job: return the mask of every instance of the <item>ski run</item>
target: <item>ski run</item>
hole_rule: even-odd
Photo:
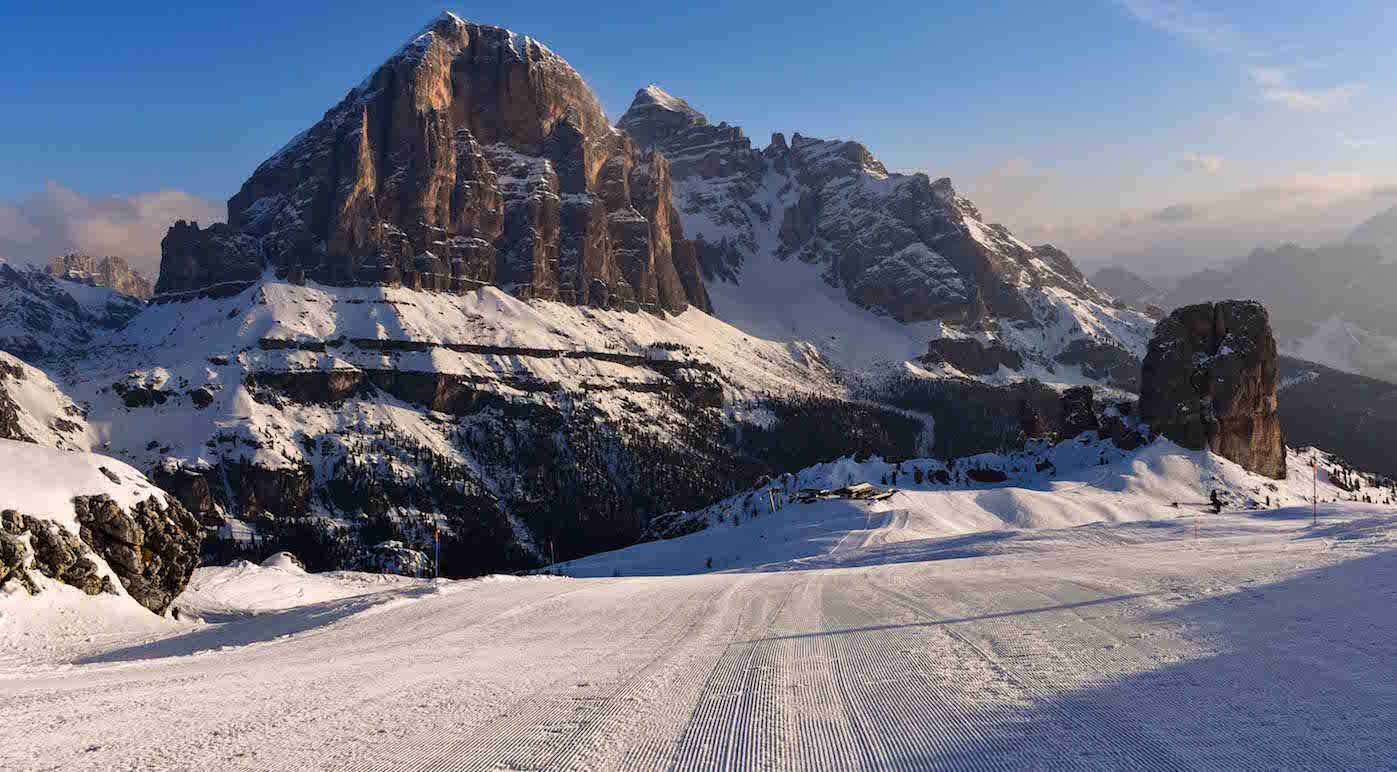
[[[1275,495],[1280,508],[1206,510],[1204,485],[1221,486],[1234,503],[1253,481],[1236,467],[1159,443],[1103,465],[1088,480],[941,490],[915,484],[887,499],[793,501],[772,512],[557,567],[571,574],[440,581],[347,572],[308,574],[288,557],[199,569],[171,616],[161,617],[55,584],[38,597],[0,597],[0,702],[6,705],[0,768],[19,770],[350,770],[1245,769],[1385,769],[1397,765],[1397,614],[1397,518],[1390,507],[1348,501],[1327,479],[1320,482],[1319,525],[1300,490],[1312,484],[1299,454]],[[840,485],[882,463],[845,461],[802,472],[806,481]],[[1060,519],[1073,507],[1094,514],[1084,525]]]

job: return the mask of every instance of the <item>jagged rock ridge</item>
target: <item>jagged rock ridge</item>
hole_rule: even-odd
[[[143,300],[150,300],[155,288],[150,281],[139,272],[132,269],[124,258],[113,256],[98,258],[86,254],[71,252],[54,258],[43,270],[48,276],[90,286],[107,288]]]
[[[498,27],[474,24],[445,13],[388,60],[315,125],[262,164],[228,203],[228,222],[200,230],[197,224],[178,222],[163,240],[158,297],[174,300],[188,293],[230,294],[251,285],[269,265],[283,276],[342,286],[379,284],[457,293],[494,283],[520,295],[586,305],[682,311],[690,304],[708,308],[695,254],[672,207],[668,164],[662,152],[638,152],[627,135],[612,128],[595,96],[568,63],[536,41]]]
[[[932,319],[975,321],[989,316],[1014,320],[1032,320],[1032,308],[1019,289],[1032,285],[1063,286],[1091,300],[1104,300],[1064,253],[1049,246],[1031,247],[1013,237],[1003,225],[982,223],[981,213],[944,178],[933,181],[925,174],[892,174],[859,142],[808,138],[796,133],[788,144],[783,134],[774,134],[768,147],[757,151],[739,127],[713,123],[686,102],[653,85],[638,91],[630,109],[618,122],[642,146],[663,150],[678,188],[680,213],[706,223],[701,263],[710,276],[738,277],[742,261],[762,249],[767,225],[778,225],[777,254],[824,266],[828,282],[846,289],[851,300],[908,322]]]

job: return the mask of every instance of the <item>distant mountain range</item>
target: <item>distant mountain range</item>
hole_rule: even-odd
[[[1241,260],[1186,276],[1172,284],[1153,283],[1127,270],[1115,267],[1102,268],[1092,275],[1092,283],[1119,300],[1138,307],[1153,305],[1166,309],[1188,304],[1237,297],[1256,299],[1266,305],[1283,353],[1338,370],[1397,382],[1397,207],[1380,213],[1359,226],[1344,243],[1312,248],[1290,245],[1256,250]]]

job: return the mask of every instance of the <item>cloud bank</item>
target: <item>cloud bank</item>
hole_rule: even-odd
[[[1112,211],[1054,222],[1028,222],[1015,230],[1032,243],[1051,242],[1088,267],[1111,264],[1127,267],[1147,275],[1175,276],[1243,257],[1256,248],[1289,243],[1314,246],[1341,241],[1363,220],[1397,203],[1397,185],[1362,175],[1299,175],[1213,197],[1181,202],[1149,211],[1127,212]],[[1025,212],[1025,221],[1034,216]]]
[[[177,219],[196,220],[204,225],[225,220],[224,206],[181,191],[170,190],[122,196],[92,197],[50,181],[44,188],[16,202],[0,202],[0,257],[15,263],[39,264],[68,250],[75,250],[99,256],[113,255],[126,258],[133,267],[153,279],[158,275],[160,257],[160,242],[169,226]]]

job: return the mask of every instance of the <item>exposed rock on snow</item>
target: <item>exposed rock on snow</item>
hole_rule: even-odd
[[[1158,325],[1142,370],[1141,415],[1153,430],[1192,450],[1208,448],[1248,469],[1281,480],[1285,475],[1285,441],[1277,411],[1278,362],[1276,345],[1265,308],[1252,301],[1228,301],[1178,308]]]
[[[228,222],[202,230],[195,224],[177,223],[164,240],[158,293],[163,300],[234,293],[251,285],[268,265],[292,280],[347,286],[374,284],[459,293],[490,283],[509,288],[520,296],[596,306],[681,312],[691,303],[708,309],[701,278],[672,205],[668,165],[662,153],[638,154],[627,135],[612,129],[595,95],[565,61],[538,42],[498,27],[474,24],[443,13],[314,126],[261,165],[228,204]]]
[[[114,459],[82,452],[67,452],[9,440],[0,440],[0,508],[6,537],[0,538],[6,580],[14,579],[33,593],[42,587],[27,570],[69,584],[89,594],[115,591],[115,579],[130,598],[156,613],[163,613],[175,596],[183,590],[198,561],[200,531],[197,523],[179,504],[154,487],[139,472]]]
[[[409,548],[399,540],[387,540],[365,550],[352,562],[352,569],[411,577],[430,577],[432,573],[432,561],[424,552]]]
[[[106,495],[76,496],[73,501],[82,540],[93,548],[114,570],[127,592],[142,605],[159,614],[182,592],[199,561],[201,530],[197,522],[175,499],[169,499],[162,505],[157,497],[146,498],[125,510]]]
[[[88,548],[76,535],[50,521],[21,514],[13,510],[2,510],[0,514],[0,588],[13,581],[34,595],[40,592],[40,586],[28,572],[35,571],[44,576],[74,587],[89,595],[103,593],[116,594],[110,576],[100,574]]]
[[[0,352],[0,438],[33,443],[53,448],[76,450],[86,450],[90,448],[85,409],[75,404],[41,371],[4,352]]]

